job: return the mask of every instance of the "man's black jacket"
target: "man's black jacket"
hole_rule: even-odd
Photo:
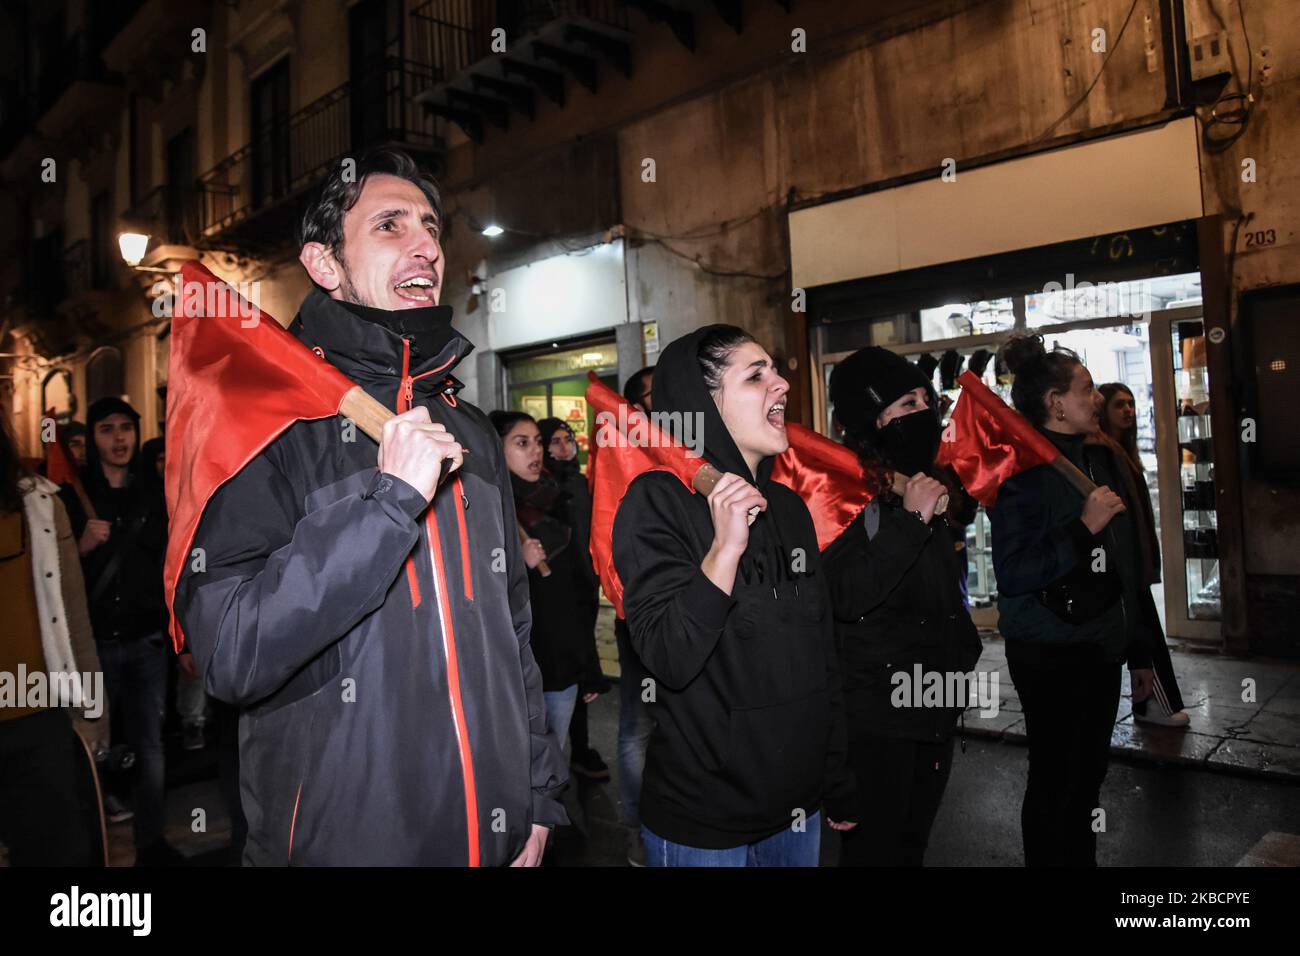
[[[84,487],[98,518],[113,525],[108,540],[82,557],[82,563],[94,636],[98,641],[131,640],[167,630],[168,620],[163,584],[168,528],[166,507],[161,484],[133,471],[129,481],[123,488],[110,488],[102,478],[88,475]],[[80,539],[89,518],[70,484],[60,488],[60,497],[68,512],[74,535]],[[119,562],[114,560],[118,550],[127,549]],[[112,573],[112,578],[100,584],[106,573]]]
[[[512,496],[497,437],[480,410],[457,399],[451,371],[473,346],[448,327],[436,353],[412,364],[410,341],[351,312],[316,289],[306,298],[291,331],[390,409],[422,404],[467,450],[464,466],[441,484],[431,507],[408,483],[376,470],[376,444],[339,417],[295,423],[214,494],[192,546],[203,550],[187,564],[174,605],[211,695],[240,706],[241,794],[249,829],[246,864],[396,865],[502,865],[519,855],[533,825],[566,821],[556,797],[567,776],[556,739],[547,732],[540,677],[531,649],[527,575],[519,549]]]

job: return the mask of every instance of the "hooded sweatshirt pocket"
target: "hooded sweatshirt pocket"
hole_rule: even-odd
[[[829,695],[823,690],[778,705],[733,710],[730,717],[728,754],[725,774],[733,790],[725,804],[729,816],[759,826],[791,820],[796,809],[810,816],[817,808],[804,805],[816,800],[821,793],[825,774],[830,723]]]

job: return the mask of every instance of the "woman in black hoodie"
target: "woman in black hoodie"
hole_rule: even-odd
[[[496,411],[489,416],[503,442],[504,458],[510,472],[518,522],[528,535],[522,549],[528,572],[532,619],[531,646],[543,679],[543,692],[549,727],[563,746],[581,687],[599,683],[601,675],[594,634],[594,594],[586,585],[590,560],[587,550],[574,539],[574,518],[566,494],[542,468],[543,448],[537,422],[526,413]],[[541,561],[548,563],[549,576],[540,572]],[[598,694],[583,693],[583,700],[590,703]]]
[[[955,725],[966,701],[963,686],[948,676],[971,673],[981,655],[981,641],[964,603],[949,525],[935,510],[947,488],[932,476],[942,429],[935,389],[920,368],[885,348],[869,347],[855,353],[836,366],[829,386],[835,414],[845,432],[845,444],[858,454],[876,494],[861,516],[846,529],[824,554],[843,666],[850,762],[859,787],[856,817],[864,824],[842,837],[840,866],[920,866],[951,768]],[[943,686],[958,689],[957,699],[940,700],[940,706],[916,706],[922,695],[913,685],[920,675],[943,674]],[[910,476],[902,497],[896,496],[883,482],[888,471]]]
[[[645,693],[656,727],[648,748],[640,808],[648,866],[817,865],[822,805],[836,830],[851,828],[847,808],[854,786],[848,773],[833,630],[814,527],[803,500],[770,478],[774,458],[788,447],[784,416],[787,385],[765,350],[740,328],[713,324],[682,337],[665,348],[655,374],[655,417],[660,426],[725,474],[707,500],[664,471],[644,473],[631,484],[614,520],[613,547],[631,641],[652,680]]]

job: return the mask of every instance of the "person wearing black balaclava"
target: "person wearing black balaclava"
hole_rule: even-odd
[[[875,493],[861,516],[827,549],[824,559],[830,584],[843,675],[850,763],[858,783],[856,817],[861,826],[842,836],[840,866],[920,866],[951,769],[955,726],[965,701],[943,700],[940,706],[916,706],[922,696],[899,691],[922,674],[970,673],[981,653],[981,644],[965,604],[954,569],[952,536],[936,505],[948,489],[931,474],[942,431],[933,386],[921,370],[886,348],[862,348],[837,365],[831,376],[830,396],[847,445],[857,453]],[[892,471],[910,477],[900,498],[883,478]]]
[[[550,417],[538,422],[543,450],[543,472],[559,485],[566,498],[568,510],[573,523],[573,540],[577,549],[579,569],[587,581],[578,593],[590,595],[590,600],[577,602],[590,618],[579,626],[580,633],[594,635],[599,607],[599,583],[592,562],[583,558],[589,556],[592,501],[586,476],[580,470],[576,437],[571,426],[559,418]],[[589,779],[602,782],[610,779],[610,771],[598,752],[590,745],[587,708],[587,695],[607,693],[612,685],[597,668],[596,678],[580,685],[569,729],[571,748],[570,769]]]
[[[656,724],[647,753],[639,811],[648,866],[816,866],[823,809],[831,827],[843,831],[855,825],[849,806],[854,782],[847,771],[837,655],[814,524],[802,499],[771,478],[774,458],[789,448],[784,409],[789,388],[768,353],[739,327],[711,324],[676,340],[665,349],[654,373],[654,410],[679,443],[724,473],[707,499],[664,471],[647,472],[632,481],[614,519],[613,550],[631,642],[649,676],[650,710]]]

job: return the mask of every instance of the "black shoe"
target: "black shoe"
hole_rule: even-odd
[[[582,754],[575,754],[571,762],[571,769],[580,775],[595,781],[608,781],[611,775],[608,767],[593,748],[589,748]]]
[[[135,867],[171,867],[187,865],[187,857],[163,839],[161,839],[147,846],[137,849]]]

